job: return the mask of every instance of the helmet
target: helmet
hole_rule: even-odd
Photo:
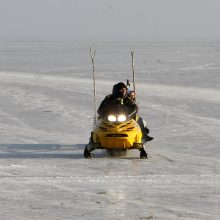
[[[116,84],[116,90],[118,91],[123,88],[126,88],[127,90],[127,86],[122,82],[118,82],[120,83]]]
[[[122,88],[126,88],[127,91],[127,86],[122,82],[120,82],[118,83],[113,86],[112,94],[113,92],[114,97],[118,97],[119,93],[119,92]]]

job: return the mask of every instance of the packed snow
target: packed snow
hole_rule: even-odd
[[[90,43],[80,42],[0,42],[0,48],[0,152],[0,218],[5,220],[14,219],[20,220],[35,219],[161,219],[194,219],[215,220],[220,219],[220,150],[220,43],[183,43],[115,42]],[[148,144],[149,159],[139,159],[139,151],[131,150],[126,157],[111,157],[101,150],[96,150],[94,159],[84,159],[83,152],[92,129],[94,112],[93,107],[93,93],[92,70],[89,49],[90,45],[97,50],[95,59],[97,92],[97,105],[111,91],[114,84],[121,81],[132,80],[131,61],[130,50],[135,51],[135,61],[137,100],[141,115],[146,121],[154,140]]]

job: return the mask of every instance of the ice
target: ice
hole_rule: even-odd
[[[219,156],[220,136],[220,76],[220,46],[219,42],[193,43],[114,42],[97,43],[76,42],[0,42],[0,49],[0,141],[0,205],[1,219],[16,219],[20,220],[33,219],[177,219],[220,219],[220,176],[219,172],[220,164]],[[93,97],[92,70],[89,51],[90,45],[96,49],[97,103],[99,104],[105,95],[109,94],[114,83],[128,79],[132,80],[130,51],[135,50],[135,60],[137,99],[140,107],[140,113],[151,130],[150,134],[155,138],[148,146],[149,159],[140,161],[138,151],[133,150],[125,157],[111,157],[103,150],[95,151],[96,158],[89,160],[83,158],[83,151],[92,129],[93,111]]]

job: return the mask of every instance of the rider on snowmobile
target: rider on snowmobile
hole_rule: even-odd
[[[112,94],[109,95],[105,97],[105,98],[102,102],[97,112],[102,117],[104,113],[104,110],[110,105],[115,104],[119,104],[127,106],[134,112],[137,112],[138,108],[135,102],[134,102],[127,97],[127,89],[126,85],[122,82],[119,83],[113,86],[113,89]]]
[[[138,107],[134,100],[128,97],[127,92],[127,86],[122,82],[118,83],[113,86],[112,94],[109,95],[105,97],[105,98],[102,102],[97,112],[100,116],[101,118],[104,114],[105,110],[109,105],[114,104],[119,104],[127,106],[133,111],[131,112],[135,112],[134,117],[135,121],[137,117]],[[143,138],[145,142],[150,141],[154,138],[149,136],[148,137],[149,131],[149,130],[146,126],[146,122],[140,117],[139,116],[137,122],[142,130]]]

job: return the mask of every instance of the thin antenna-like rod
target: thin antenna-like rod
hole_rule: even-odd
[[[90,53],[93,69],[93,86],[94,102],[94,125],[95,127],[97,115],[96,110],[97,109],[96,106],[96,84],[95,69],[95,62],[94,57],[95,59],[96,50],[92,51],[92,48],[90,48]]]
[[[134,51],[131,51],[132,61],[132,66],[133,80],[133,88],[136,93],[135,82],[135,76],[134,63]]]

